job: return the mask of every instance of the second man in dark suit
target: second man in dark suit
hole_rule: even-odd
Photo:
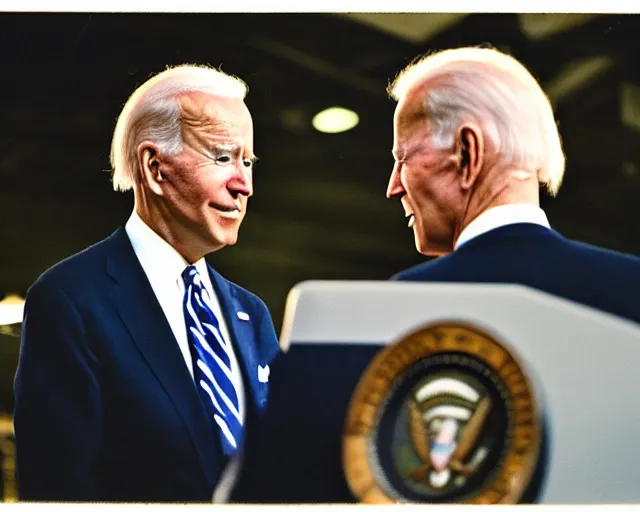
[[[399,197],[419,252],[437,258],[396,275],[397,280],[502,283],[523,284],[640,323],[640,308],[636,297],[640,286],[640,258],[568,240],[552,229],[543,210],[539,206],[539,189],[542,184],[553,195],[557,194],[564,174],[565,160],[550,101],[529,71],[515,59],[499,51],[486,48],[460,48],[435,53],[420,59],[403,70],[389,88],[390,95],[398,102],[394,119],[394,155],[396,162],[389,181],[387,197]]]

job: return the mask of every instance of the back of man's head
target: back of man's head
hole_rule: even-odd
[[[514,58],[495,49],[468,47],[442,51],[422,57],[402,70],[389,87],[389,94],[398,101],[415,94],[424,94],[423,106],[426,118],[434,126],[435,142],[442,147],[451,147],[457,128],[464,122],[470,120],[479,123],[495,149],[500,165],[528,170],[537,173],[539,182],[545,184],[550,194],[556,195],[562,181],[565,165],[565,159],[551,104],[540,86],[528,70]]]
[[[112,140],[111,151],[111,163],[113,171],[113,186],[115,190],[124,191],[132,189],[138,179],[137,146],[145,140],[155,142],[166,154],[175,155],[182,151],[179,96],[189,92],[201,92],[215,96],[244,99],[248,90],[247,85],[240,79],[210,67],[193,65],[183,65],[168,69],[152,77],[135,90],[126,103],[118,119]]]

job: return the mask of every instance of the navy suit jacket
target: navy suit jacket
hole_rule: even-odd
[[[119,228],[111,237],[52,267],[40,277],[27,294],[20,356],[15,381],[15,410],[14,415],[19,496],[22,500],[183,502],[188,501],[210,502],[226,462],[221,452],[217,429],[206,412],[170,327],[123,228]],[[247,404],[245,454],[250,457],[254,435],[267,404],[268,384],[258,379],[258,367],[270,364],[280,350],[269,311],[258,297],[228,281],[209,267],[211,280],[217,294],[243,373]],[[248,313],[249,321],[238,318],[237,312]]]
[[[640,258],[566,239],[554,230],[533,223],[517,223],[494,229],[470,240],[451,253],[414,267],[397,274],[393,279],[407,281],[503,283],[521,284],[640,323],[640,303],[637,298],[640,291]]]

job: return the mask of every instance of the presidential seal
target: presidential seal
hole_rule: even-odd
[[[353,395],[346,419],[343,442],[343,464],[348,484],[353,494],[363,503],[417,502],[482,504],[517,503],[529,484],[540,452],[541,426],[531,384],[514,355],[488,333],[474,327],[457,323],[429,325],[384,348],[375,358],[362,376]]]

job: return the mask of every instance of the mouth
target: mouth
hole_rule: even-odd
[[[239,218],[241,214],[241,210],[240,207],[234,204],[222,204],[210,202],[208,206],[222,214],[226,217],[233,218]]]
[[[406,218],[408,218],[408,228],[410,228],[410,229],[414,226],[415,222],[415,215],[412,213],[410,213],[406,215]]]
[[[406,199],[406,195],[402,195],[404,196],[401,199],[401,204],[404,210],[405,214],[405,218],[408,218],[408,228],[411,229],[414,225],[415,221],[415,217],[411,207],[409,205],[407,200]]]

